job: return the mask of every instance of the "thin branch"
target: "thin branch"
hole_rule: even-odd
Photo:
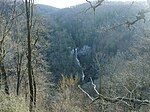
[[[91,77],[90,78],[91,82],[94,87],[94,89],[98,96],[100,94],[96,88],[96,83],[95,85]]]
[[[96,8],[102,4],[103,1],[104,3],[104,0],[98,0],[94,6],[91,1],[87,0],[85,1],[88,2],[90,4],[90,8],[86,9],[86,11],[90,9],[91,7],[94,11],[95,13]]]
[[[82,89],[80,85],[78,85],[79,89],[89,97],[92,101],[92,103],[98,100],[99,99],[103,99],[105,101],[112,103],[122,102],[123,103],[130,107],[133,107],[128,103],[138,104],[138,107],[142,105],[149,105],[150,103],[150,101],[146,100],[141,100],[133,98],[119,97],[113,98],[107,97],[103,95],[98,93],[99,95],[95,98],[93,100],[92,96],[88,95],[90,94],[88,93],[84,90]],[[92,83],[92,86],[93,84],[95,89],[96,87],[96,86],[91,79]]]
[[[126,23],[128,27],[132,26],[133,25],[140,20],[144,20],[144,23],[146,21],[145,16],[145,14],[150,12],[150,8],[146,9],[144,11],[144,9],[138,12],[138,15],[137,15],[135,20],[133,21],[127,21]]]
[[[86,91],[82,89],[80,85],[78,85],[78,88],[84,93],[93,101],[94,100]]]
[[[128,98],[122,97],[112,98],[106,97],[101,94],[98,96],[98,97],[93,100],[93,102],[96,101],[96,100],[101,98],[105,100],[106,101],[113,103],[119,102],[120,101],[131,102],[135,104],[145,104],[149,105],[150,103],[150,101],[146,100],[141,100],[132,98]]]

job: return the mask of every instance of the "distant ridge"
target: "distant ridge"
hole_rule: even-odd
[[[45,13],[46,14],[50,14],[55,12],[59,10],[60,9],[52,6],[41,4],[35,4],[36,8],[37,11],[42,14]]]

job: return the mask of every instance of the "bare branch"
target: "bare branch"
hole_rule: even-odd
[[[96,88],[96,84],[94,84],[94,83],[91,77],[90,76],[91,82],[94,87],[95,92],[99,95],[100,94]]]
[[[137,15],[135,20],[133,21],[127,21],[126,23],[128,27],[132,26],[133,25],[140,20],[144,20],[144,23],[146,21],[145,16],[145,14],[150,12],[150,8],[144,10],[142,10],[138,12],[138,15]]]
[[[93,101],[95,100],[86,92],[86,91],[82,89],[80,85],[78,85],[78,88],[84,93]]]
[[[121,101],[130,102],[136,104],[140,104],[138,105],[143,104],[149,105],[150,103],[150,101],[146,100],[141,100],[132,98],[128,98],[122,97],[112,98],[106,97],[101,94],[99,96],[93,100],[93,102],[101,98],[108,102],[115,103]]]
[[[89,97],[92,101],[92,103],[100,99],[104,99],[103,100],[108,102],[113,103],[121,102],[125,104],[129,107],[133,108],[131,104],[132,103],[133,104],[137,104],[139,108],[141,105],[149,105],[150,103],[150,101],[146,100],[141,100],[133,98],[126,98],[125,96],[123,97],[119,97],[113,98],[107,97],[101,94],[97,91],[96,86],[93,81],[91,77],[90,77],[92,84],[94,87],[95,92],[99,95],[97,97],[93,99],[92,96],[88,95],[90,94],[88,93],[84,90],[82,89],[80,85],[78,85],[79,89]],[[136,88],[135,86],[135,88],[134,91]]]
[[[91,8],[94,10],[95,13],[95,9],[102,4],[103,1],[104,3],[104,0],[99,0],[96,2],[97,3],[93,5],[91,1],[87,0],[85,1],[88,2],[90,4],[90,8],[89,7],[86,11],[90,9]]]

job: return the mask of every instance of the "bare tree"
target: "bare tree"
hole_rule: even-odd
[[[34,1],[31,0],[27,1],[29,0],[25,0],[26,17],[26,21],[27,33],[27,46],[28,46],[27,50],[28,54],[27,53],[28,66],[27,64],[28,72],[29,87],[30,100],[29,109],[30,112],[33,112],[34,100],[34,95],[33,84],[32,69],[32,61],[31,63],[32,59],[32,57],[31,53],[32,55],[31,49],[32,51],[31,46],[31,35],[32,23],[33,11],[33,7]]]
[[[1,36],[0,45],[0,63],[1,75],[1,79],[3,80],[5,88],[5,93],[8,94],[9,94],[8,78],[7,75],[5,68],[5,66],[4,59],[8,52],[8,50],[9,48],[5,46],[9,46],[10,43],[8,42],[6,44],[6,40],[7,38],[7,42],[9,37],[10,39],[10,35],[13,24],[15,18],[14,15],[16,8],[16,0],[13,1],[15,2],[12,2],[12,6],[9,6],[8,3],[10,2],[6,1],[1,2],[2,8],[1,6],[0,19],[1,23],[0,28],[1,28],[0,32]]]

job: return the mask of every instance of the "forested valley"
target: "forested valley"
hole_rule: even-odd
[[[85,0],[86,3],[66,8],[61,9],[46,5],[38,4],[34,4],[34,0],[0,0],[0,112],[150,112],[150,31],[150,7],[149,0],[144,2],[114,2],[102,0],[91,1]]]

